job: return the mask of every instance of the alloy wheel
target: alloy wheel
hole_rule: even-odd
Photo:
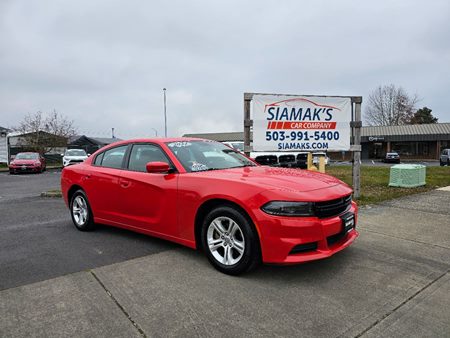
[[[242,229],[235,221],[228,217],[221,216],[214,219],[209,225],[207,231],[207,245],[210,252],[216,261],[224,265],[230,266],[236,264],[242,259],[245,249],[245,240]]]
[[[78,196],[74,199],[73,203],[72,208],[73,217],[75,222],[78,226],[82,226],[87,222],[88,218],[88,208],[87,204],[85,200],[82,196]]]

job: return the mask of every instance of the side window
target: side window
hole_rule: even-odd
[[[94,165],[99,166],[101,166],[103,157],[104,156],[104,152],[103,152],[99,154],[98,154],[95,159],[94,164]]]
[[[124,146],[122,146],[110,149],[104,152],[104,153],[101,166],[105,167],[121,169],[123,160],[126,151],[127,149],[127,145]]]
[[[134,144],[130,156],[128,168],[130,170],[144,172],[146,172],[146,164],[149,162],[163,162],[170,163],[168,159],[162,150],[158,146],[147,144]]]

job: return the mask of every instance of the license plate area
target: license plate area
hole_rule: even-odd
[[[345,233],[349,232],[350,231],[355,228],[355,217],[354,213],[348,212],[340,217],[342,221],[342,232]]]

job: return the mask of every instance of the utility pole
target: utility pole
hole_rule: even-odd
[[[165,130],[165,137],[167,137],[167,121],[166,104],[166,88],[163,88],[164,98],[164,114]]]
[[[115,129],[113,126],[112,131],[112,138],[115,138],[114,133],[114,129]]]
[[[159,136],[158,135],[158,133],[156,129],[155,128],[151,128],[155,133],[155,137]]]

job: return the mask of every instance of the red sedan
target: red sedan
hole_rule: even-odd
[[[30,172],[39,173],[43,172],[46,168],[46,162],[45,158],[36,152],[23,152],[17,154],[14,159],[10,162],[9,166],[9,170],[10,174],[20,173],[25,172]]]
[[[194,248],[201,248],[215,268],[225,273],[236,275],[249,270],[260,263],[294,264],[328,257],[350,245],[359,234],[355,230],[357,207],[351,198],[352,189],[344,183],[328,175],[302,170],[261,166],[234,150],[221,143],[200,139],[176,138],[170,139],[143,139],[118,142],[98,151],[81,164],[64,168],[61,179],[62,192],[76,228],[83,231],[93,229],[96,223],[107,224],[170,240]]]

